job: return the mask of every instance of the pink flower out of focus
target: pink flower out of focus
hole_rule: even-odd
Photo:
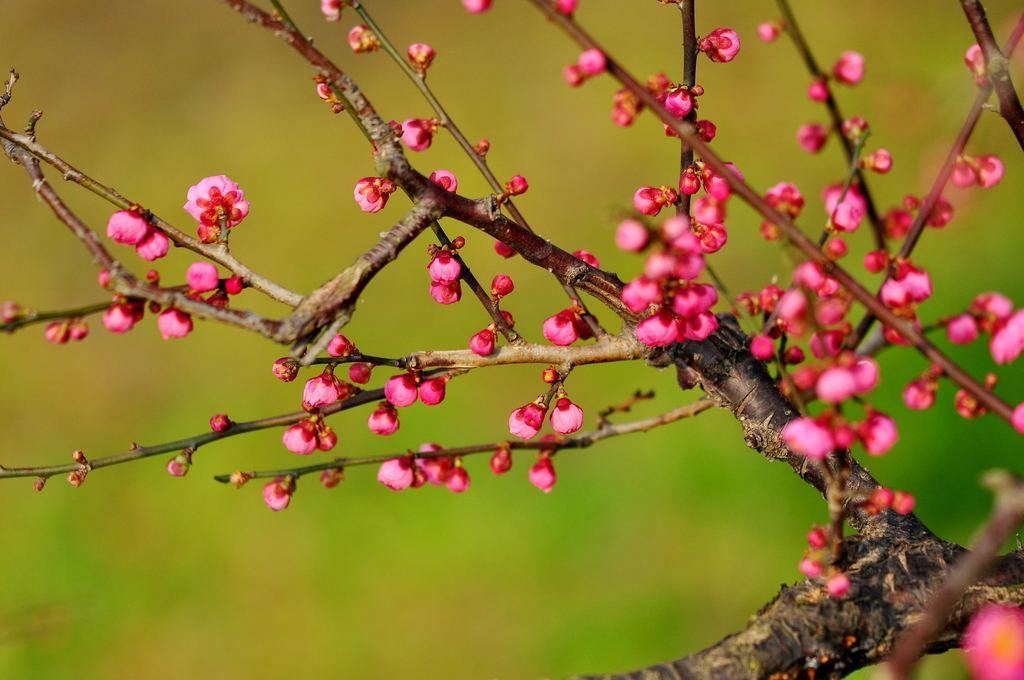
[[[186,274],[186,280],[190,288],[194,291],[200,293],[208,292],[216,289],[219,284],[219,277],[216,267],[210,263],[206,262],[197,262],[190,265]]]
[[[529,482],[545,493],[549,493],[557,481],[557,477],[555,469],[552,462],[549,457],[544,456],[533,465],[530,469],[528,474]]]
[[[290,502],[292,494],[295,488],[293,479],[289,477],[278,477],[264,486],[263,491],[263,495],[264,501],[269,508],[274,511],[279,511],[287,508]]]
[[[487,11],[492,6],[492,0],[462,0],[462,3],[465,9],[471,13],[481,13]]]
[[[158,328],[164,340],[175,338],[182,338],[188,335],[193,329],[193,324],[191,316],[185,313],[175,309],[167,309],[159,315],[157,320]]]
[[[865,73],[865,61],[863,55],[855,51],[848,51],[843,53],[833,67],[832,73],[836,80],[841,83],[849,85],[855,85],[861,82]]]
[[[782,438],[793,451],[815,460],[822,460],[836,448],[834,439],[830,430],[813,419],[803,417],[792,420],[782,429]]]
[[[1012,606],[991,603],[984,606],[971,620],[964,633],[963,642],[967,664],[973,677],[978,680],[1016,680],[1024,676],[1024,612]]]

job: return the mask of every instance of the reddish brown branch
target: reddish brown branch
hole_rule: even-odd
[[[1024,109],[1018,96],[1009,71],[1009,61],[1000,49],[991,30],[983,3],[979,0],[961,0],[959,1],[977,41],[984,53],[988,79],[995,89],[999,102],[999,111],[1015,136],[1020,146],[1024,151]]]

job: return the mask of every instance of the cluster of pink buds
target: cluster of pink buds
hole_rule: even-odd
[[[723,63],[731,62],[737,55],[740,50],[741,42],[737,32],[730,28],[717,28],[698,41],[698,49],[706,54],[711,61]]]
[[[467,470],[463,467],[461,457],[438,456],[430,455],[443,450],[438,444],[422,444],[417,455],[410,452],[405,456],[385,461],[379,468],[377,478],[380,483],[395,491],[399,491],[409,488],[419,488],[427,484],[438,486],[445,486],[454,493],[463,493],[470,487],[470,477]]]
[[[568,84],[574,87],[581,85],[585,80],[601,74],[607,69],[607,59],[603,52],[595,48],[590,48],[581,53],[576,63],[567,66],[562,70],[563,77]]]
[[[809,579],[815,580],[820,578],[826,574],[826,549],[829,543],[829,535],[825,528],[815,525],[807,535],[808,546],[799,564],[799,571]],[[825,582],[826,589],[830,597],[837,598],[842,598],[847,595],[851,587],[851,583],[847,575],[834,567],[828,567],[828,576]]]
[[[976,184],[984,188],[990,188],[998,184],[1002,179],[1005,173],[1004,166],[998,156],[990,155],[974,157],[964,155],[957,158],[951,177],[953,184],[961,188],[966,188]]]
[[[44,337],[48,342],[59,345],[65,344],[71,341],[79,341],[83,340],[88,336],[89,328],[86,322],[80,318],[72,318],[54,321],[48,324],[44,331]]]
[[[186,203],[183,208],[199,223],[198,232],[199,239],[204,243],[213,243],[226,238],[225,229],[235,228],[249,214],[250,204],[245,200],[244,192],[239,185],[225,175],[208,176],[188,189]]]
[[[904,491],[893,490],[885,487],[876,487],[869,496],[860,503],[860,507],[867,513],[871,515],[876,515],[891,509],[898,514],[904,515],[911,514],[917,502],[913,495]]]
[[[436,50],[428,44],[422,43],[413,43],[407,49],[407,57],[411,65],[421,74],[425,74],[433,62],[436,56]]]
[[[988,292],[977,295],[969,308],[963,313],[943,321],[949,340],[955,344],[964,345],[972,343],[983,332],[989,335],[989,349],[994,361],[998,364],[1009,364],[1016,360],[1024,351],[1024,309],[1014,310],[1012,300],[996,292]]]
[[[375,177],[366,177],[359,180],[355,186],[354,197],[361,210],[368,213],[377,213],[385,207],[391,194],[395,192],[397,187],[390,179]]]
[[[325,423],[323,418],[317,414],[313,414],[286,429],[282,437],[283,443],[288,450],[299,455],[308,455],[317,450],[324,451],[330,451],[336,446],[338,438],[335,432]]]
[[[356,53],[363,53],[375,51],[380,48],[380,41],[368,26],[360,24],[353,27],[349,32],[347,37],[350,48]]]
[[[894,239],[903,238],[909,231],[921,206],[921,202],[916,196],[906,195],[903,200],[901,206],[890,209],[884,216],[884,224],[887,237]],[[952,204],[946,199],[940,196],[925,223],[928,227],[943,228],[952,220],[954,212]]]
[[[400,126],[401,131],[400,134],[402,140],[410,150],[420,152],[429,148],[437,131],[439,123],[438,119],[422,119],[413,118],[404,121]]]
[[[805,204],[805,199],[797,186],[789,182],[780,182],[768,189],[764,195],[765,201],[776,210],[792,219],[798,218]],[[771,241],[779,240],[780,233],[778,227],[773,221],[765,220],[760,224],[760,230],[765,239]]]
[[[446,395],[446,385],[449,379],[447,375],[434,378],[424,378],[412,373],[404,373],[391,377],[386,383],[384,389],[385,397],[390,404],[399,407],[408,407],[420,400],[426,405],[433,406],[441,403]]]
[[[428,251],[431,259],[427,266],[428,273],[431,279],[429,290],[431,296],[437,303],[446,305],[456,303],[462,298],[461,279],[463,268],[457,251],[465,245],[465,239],[457,236],[450,245],[439,248],[432,244]]]
[[[114,213],[108,220],[107,231],[108,236],[117,243],[134,246],[138,255],[148,261],[154,261],[165,256],[169,249],[169,239],[164,233],[151,225],[138,210],[122,210]]]
[[[891,449],[898,439],[898,432],[894,419],[868,406],[866,419],[860,423],[849,423],[835,411],[829,410],[816,417],[802,417],[792,420],[783,428],[782,437],[791,450],[812,460],[822,460],[834,451],[848,448],[859,441],[871,455],[882,455]]]

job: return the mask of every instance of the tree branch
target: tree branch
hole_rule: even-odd
[[[983,3],[979,0],[959,0],[976,39],[984,54],[987,68],[987,75],[995,90],[1000,104],[999,111],[1015,136],[1020,146],[1024,151],[1024,109],[1015,89],[1009,70],[1009,61],[1000,49],[991,30]]]

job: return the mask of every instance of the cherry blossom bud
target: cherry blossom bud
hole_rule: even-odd
[[[977,171],[973,159],[962,157],[955,162],[951,176],[951,180],[955,186],[962,188],[966,188],[974,185],[977,181]]]
[[[556,345],[563,346],[567,346],[579,339],[579,335],[575,321],[576,319],[574,313],[568,310],[564,310],[544,320],[542,328],[543,335],[546,339]]]
[[[766,43],[770,43],[776,40],[780,34],[781,28],[779,22],[774,21],[760,23],[757,27],[757,32],[760,39]]]
[[[828,403],[837,404],[853,396],[856,392],[856,382],[851,371],[843,367],[835,366],[825,370],[820,376],[816,384],[816,391],[819,398]]]
[[[857,428],[857,434],[869,454],[874,455],[882,455],[892,448],[898,438],[898,431],[895,421],[887,415],[872,411],[864,423]]]
[[[530,439],[538,433],[542,425],[546,410],[543,405],[532,402],[516,409],[511,412],[509,418],[509,429],[510,433],[523,439]]]
[[[218,433],[222,433],[229,429],[233,423],[230,419],[227,414],[217,414],[210,418],[209,424],[212,431]]]
[[[793,452],[804,455],[813,460],[822,460],[836,448],[832,434],[829,429],[811,418],[801,417],[793,420],[786,424],[782,431],[782,438]]]
[[[382,484],[395,491],[404,490],[413,484],[414,475],[412,459],[408,456],[391,459],[382,463],[378,471],[377,480]]]
[[[380,43],[377,37],[367,25],[360,24],[353,27],[349,32],[347,37],[350,48],[356,53],[364,53],[374,51],[380,48]]]
[[[358,362],[349,365],[349,378],[353,383],[360,384],[367,384],[371,378],[372,372],[372,366],[369,364]]]
[[[316,428],[315,424],[309,419],[304,419],[286,429],[282,436],[282,441],[287,449],[292,452],[301,455],[308,455],[314,452],[318,447]]]
[[[451,472],[446,484],[449,490],[455,493],[461,493],[467,491],[470,485],[470,480],[468,472],[461,465],[457,465]]]
[[[799,145],[806,151],[810,153],[815,153],[819,152],[827,140],[829,133],[829,129],[822,125],[818,124],[805,124],[799,128],[797,136]]]
[[[584,262],[592,267],[599,268],[600,266],[600,262],[594,254],[588,251],[580,249],[573,252],[573,256]]]
[[[436,57],[436,51],[430,45],[422,43],[414,43],[407,48],[407,55],[410,62],[418,72],[425,73]]]
[[[637,190],[634,195],[634,207],[643,214],[651,216],[657,215],[665,206],[673,204],[677,200],[678,196],[675,191],[668,187],[663,187],[658,188],[652,187],[642,187]]]
[[[768,361],[774,356],[775,352],[774,342],[771,338],[765,335],[757,335],[752,338],[750,347],[751,353],[755,358],[761,361]]]
[[[374,412],[368,417],[368,426],[370,430],[376,434],[384,436],[393,434],[399,429],[400,425],[397,413],[393,407],[386,402],[382,402]]]
[[[849,85],[855,85],[861,82],[864,76],[865,70],[865,61],[863,55],[855,51],[845,51],[840,57],[833,67],[832,73],[837,82]]]
[[[807,89],[807,96],[811,101],[820,102],[825,102],[828,98],[829,90],[824,80],[816,78],[817,79],[812,80]]]
[[[18,319],[23,315],[23,311],[20,305],[13,301],[8,300],[0,304],[0,323],[8,324]]]
[[[495,346],[495,336],[494,332],[488,329],[483,329],[471,337],[469,344],[471,351],[480,356],[488,356],[493,353]]]
[[[911,514],[916,503],[914,496],[906,492],[900,491],[895,491],[892,503],[893,512],[903,515]]]
[[[299,366],[298,362],[294,359],[289,357],[284,357],[275,361],[272,367],[272,371],[275,377],[284,382],[290,382],[294,380],[298,374]]]
[[[178,454],[169,460],[166,467],[168,474],[175,477],[184,477],[188,472],[191,466],[191,456],[187,451]]]
[[[224,285],[225,292],[231,295],[236,295],[241,293],[245,286],[244,280],[240,276],[234,275],[225,280]]]
[[[44,332],[44,336],[47,341],[54,344],[66,344],[70,336],[68,324],[66,320],[61,321],[56,321],[48,324]]]
[[[966,51],[964,57],[964,61],[972,73],[977,85],[982,86],[988,82],[987,73],[987,66],[982,48],[977,44],[972,44]]]
[[[105,327],[111,332],[121,334],[130,331],[142,317],[142,308],[126,303],[118,303],[112,305],[105,311],[102,317],[102,321]]]
[[[494,244],[494,249],[495,253],[504,258],[511,258],[517,253],[512,247],[500,241],[496,241]]]
[[[443,378],[436,378],[424,381],[419,387],[419,399],[426,405],[431,406],[439,404],[445,399],[447,379]]]
[[[970,344],[978,337],[979,331],[977,322],[972,315],[965,313],[947,320],[944,323],[948,339],[954,344],[963,345]]]
[[[698,49],[703,52],[714,62],[726,63],[732,61],[738,53],[741,45],[739,37],[735,30],[728,28],[718,28],[699,41]]]
[[[292,494],[294,493],[295,485],[294,478],[290,477],[278,477],[263,487],[263,493],[264,501],[269,508],[274,511],[279,511],[287,508],[290,503]]]
[[[1011,417],[1011,423],[1013,426],[1019,433],[1024,434],[1024,403],[1020,403],[1014,410]]]
[[[512,458],[510,449],[506,446],[501,446],[495,450],[490,459],[490,466],[494,474],[499,475],[506,473],[512,468]]]
[[[828,578],[826,585],[827,591],[830,597],[837,599],[845,597],[849,592],[851,585],[850,580],[846,574],[842,572],[837,572]]]
[[[607,65],[607,61],[603,52],[596,48],[592,48],[584,51],[579,57],[577,64],[583,73],[587,76],[595,76],[605,71]]]
[[[701,188],[701,181],[693,167],[689,167],[681,174],[678,186],[680,193],[687,195],[693,195]]]
[[[193,329],[193,324],[191,316],[185,313],[175,309],[168,309],[160,314],[157,319],[158,328],[164,340],[175,338],[182,338],[188,335]]]
[[[936,393],[936,386],[932,383],[923,379],[919,378],[910,382],[904,389],[902,394],[905,405],[909,408],[915,410],[924,410],[929,408],[934,404]]]
[[[344,470],[340,467],[336,467],[321,471],[319,479],[322,486],[327,489],[332,489],[339,485],[344,479]]]
[[[865,255],[864,262],[865,269],[869,272],[874,273],[878,273],[887,267],[889,259],[888,254],[884,251],[870,251]]]
[[[863,167],[879,174],[886,174],[891,170],[893,161],[891,155],[887,149],[878,149],[865,157],[861,163]]]
[[[462,0],[462,3],[466,10],[472,13],[481,13],[489,10],[492,4],[492,0]]]
[[[145,237],[135,246],[136,252],[143,260],[152,261],[163,258],[167,253],[169,249],[169,239],[164,233],[152,227]]]
[[[557,477],[555,469],[549,456],[543,456],[530,468],[528,476],[530,483],[545,493],[549,493],[557,481]]]
[[[84,340],[89,335],[89,328],[83,319],[74,319],[70,321],[68,328],[68,335],[71,340],[76,341]]]
[[[817,579],[823,574],[824,568],[820,561],[808,558],[804,558],[799,565],[799,571],[809,579]]]
[[[461,299],[462,291],[460,281],[454,281],[449,283],[443,283],[435,282],[430,285],[429,292],[432,298],[439,304],[446,305],[457,303]]]
[[[354,190],[354,197],[357,203],[364,212],[371,213],[376,213],[384,208],[390,196],[396,189],[395,184],[386,178],[367,177],[358,181]]]
[[[991,188],[1000,182],[1004,176],[1005,170],[1002,162],[996,155],[989,155],[978,158],[978,183],[984,188]]]
[[[859,227],[867,211],[866,202],[864,198],[855,187],[849,187],[844,196],[843,187],[836,185],[831,185],[824,190],[823,195],[826,211],[829,215],[831,223],[839,230],[845,232],[853,232]]]
[[[194,291],[199,293],[208,292],[216,289],[219,284],[219,279],[216,267],[210,263],[206,262],[195,262],[189,266],[186,275],[186,279],[190,288]]]
[[[678,336],[678,329],[673,315],[666,310],[662,310],[646,318],[637,325],[635,333],[638,340],[648,346],[655,347],[665,346],[675,342]]]
[[[340,20],[343,7],[343,0],[321,0],[320,4],[321,10],[326,20],[330,22],[336,22]]]
[[[584,413],[581,408],[565,397],[558,399],[555,406],[551,411],[549,419],[554,430],[561,434],[570,434],[579,430],[582,426]]]
[[[650,239],[650,234],[646,226],[636,220],[628,219],[621,222],[616,230],[615,241],[617,247],[627,252],[642,252],[647,246]]]
[[[521,175],[515,175],[506,183],[505,188],[509,195],[516,196],[523,194],[528,190],[529,185],[526,179]]]
[[[453,193],[457,191],[458,187],[458,181],[455,174],[447,170],[436,170],[431,173],[429,177],[430,181],[439,186],[446,191]]]
[[[997,364],[1008,364],[1016,360],[1024,351],[1024,309],[1020,309],[997,329],[990,339],[989,347],[991,355]]]
[[[462,271],[462,266],[458,258],[453,255],[449,250],[440,250],[433,258],[427,266],[428,272],[432,280],[436,283],[449,284],[458,280]]]
[[[218,232],[222,221],[230,228],[237,226],[249,213],[250,203],[244,199],[244,192],[239,185],[225,175],[208,176],[189,188],[184,209],[202,226],[209,228],[216,227]],[[216,241],[216,237],[201,239],[207,243]]]
[[[129,245],[138,245],[147,235],[152,227],[137,213],[128,211],[117,211],[109,218],[107,228],[107,235],[117,243]]]
[[[664,102],[665,107],[671,114],[680,119],[684,118],[694,109],[694,100],[689,90],[684,87],[679,87],[670,91],[666,96]]]
[[[336,358],[341,357],[347,357],[357,352],[355,345],[345,336],[341,334],[337,334],[329,342],[326,350],[329,355]]]
[[[508,295],[515,290],[514,283],[511,277],[503,274],[499,274],[492,279],[491,288],[491,293],[497,300]]]
[[[310,379],[305,383],[303,394],[303,408],[311,410],[328,406],[338,401],[342,396],[342,386],[330,369],[326,369],[320,375]]]
[[[392,405],[400,407],[406,407],[411,405],[416,402],[418,393],[416,380],[414,376],[408,373],[394,376],[387,381],[384,388],[384,393],[385,397]]]
[[[585,81],[586,76],[582,69],[576,64],[571,64],[564,67],[561,72],[564,81],[572,87],[577,87]]]
[[[555,10],[560,13],[567,16],[571,16],[576,10],[578,8],[579,0],[554,0],[554,6]]]
[[[434,121],[426,119],[408,119],[401,124],[402,130],[401,136],[402,140],[410,150],[419,152],[427,149],[431,146],[433,138],[437,128]]]
[[[816,526],[809,531],[807,535],[807,541],[810,547],[816,549],[822,549],[826,547],[828,543],[828,537],[827,533],[823,527]]]
[[[662,295],[661,287],[655,282],[642,276],[625,285],[622,292],[622,300],[631,311],[638,313],[644,311],[652,304],[660,302]]]

